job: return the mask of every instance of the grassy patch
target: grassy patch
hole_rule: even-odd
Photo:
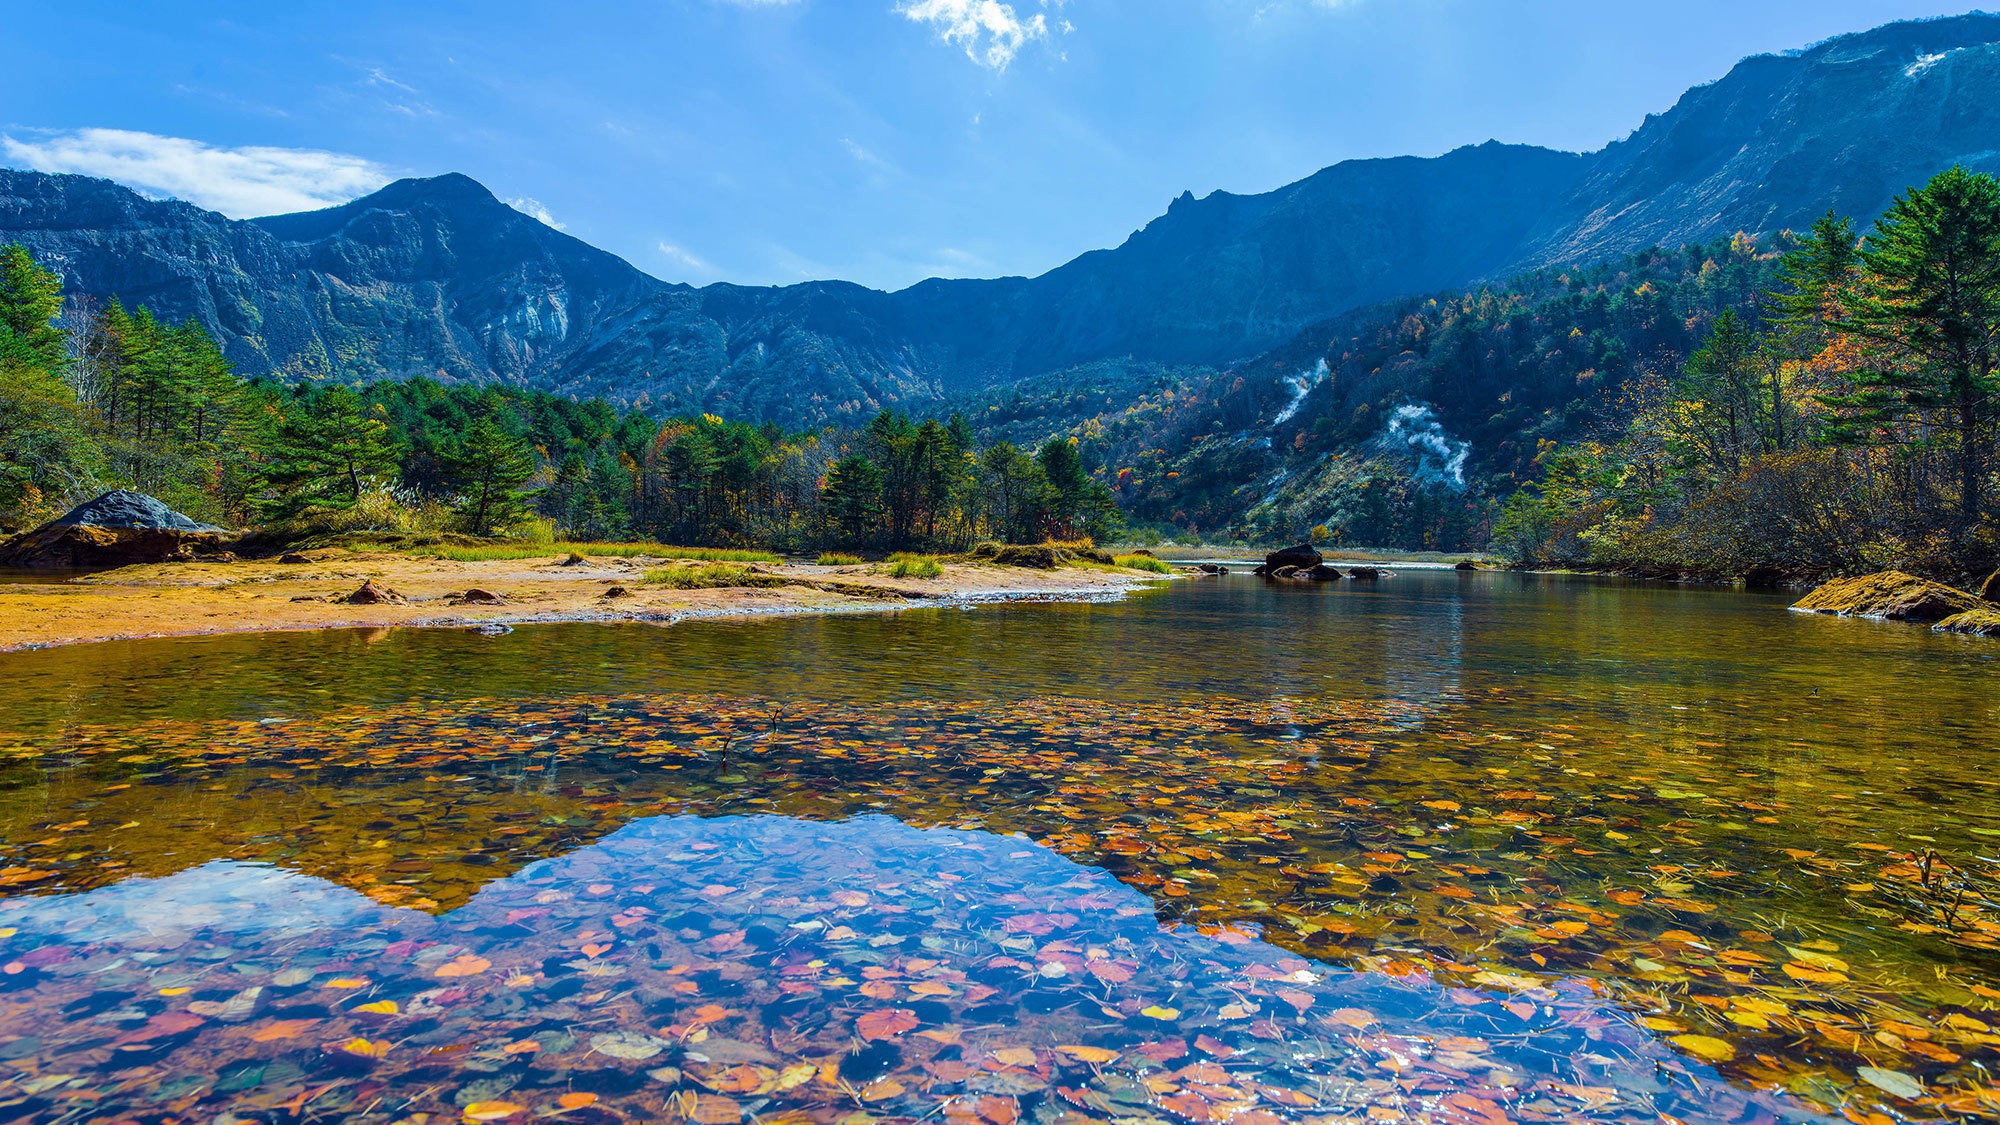
[[[790,584],[788,580],[778,576],[760,573],[738,563],[726,562],[713,562],[658,568],[646,571],[642,579],[646,584],[682,590],[729,588],[768,588]]]
[[[935,556],[899,553],[889,557],[889,575],[893,578],[913,578],[926,579],[939,577],[942,573],[942,565]]]
[[[864,564],[865,560],[855,555],[829,552],[819,554],[815,564],[822,566],[848,566]]]
[[[652,557],[701,561],[742,563],[779,561],[776,555],[768,551],[724,548],[691,548],[652,543],[579,543],[563,542],[543,543],[519,542],[470,545],[444,545],[422,548],[419,553],[452,561],[469,562],[526,559],[574,554],[586,557]]]
[[[1173,573],[1173,567],[1150,554],[1130,554],[1115,557],[1115,564],[1120,567],[1163,575]]]

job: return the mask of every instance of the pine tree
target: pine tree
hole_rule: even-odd
[[[1925,417],[1954,440],[1960,477],[1960,514],[1969,524],[1979,517],[1987,431],[2000,381],[1995,375],[1996,352],[2000,350],[2000,180],[1955,166],[1897,199],[1860,250],[1860,274],[1840,328],[1880,345],[1888,362],[1856,378],[1857,391],[1839,403],[1849,414],[1843,435],[1851,440],[1876,440],[1886,426],[1913,415]]]
[[[883,513],[883,473],[869,459],[856,455],[851,455],[836,462],[829,470],[821,492],[821,503],[826,518],[844,542],[852,544],[866,544],[874,539]]]
[[[53,323],[61,308],[61,282],[57,275],[39,265],[26,248],[17,243],[0,248],[0,331],[18,341],[17,357],[36,362],[46,370],[59,372],[66,363],[66,337]]]
[[[489,415],[474,422],[459,444],[445,456],[448,475],[461,492],[460,510],[466,519],[468,530],[477,535],[490,535],[528,515],[527,493],[520,489],[536,472],[535,454],[528,442],[509,433]]]
[[[368,482],[395,471],[398,453],[380,408],[369,409],[352,389],[337,385],[313,392],[302,392],[286,405],[284,419],[276,431],[262,482],[277,493],[265,499],[263,506],[273,514],[290,515],[315,505],[338,508],[351,506],[361,497]]]

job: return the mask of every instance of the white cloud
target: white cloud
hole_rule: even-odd
[[[559,231],[566,229],[566,225],[556,220],[546,206],[538,200],[531,197],[510,198],[507,202],[511,207]]]
[[[656,246],[661,255],[682,268],[704,274],[713,274],[713,269],[705,260],[678,246],[661,240]]]
[[[989,68],[1004,69],[1027,42],[1047,39],[1049,31],[1046,17],[1039,13],[1023,19],[1012,5],[995,0],[901,0],[895,11],[908,19],[933,26],[942,41],[961,45],[970,59]]]
[[[179,198],[237,219],[317,209],[349,201],[379,188],[394,178],[387,168],[361,157],[327,151],[260,146],[232,147],[213,146],[198,141],[127,130],[93,128],[44,134],[28,140],[0,134],[0,150],[11,164],[43,172],[80,174],[111,179],[151,196]]]

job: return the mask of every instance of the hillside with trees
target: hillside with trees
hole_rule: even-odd
[[[1031,452],[1002,441],[979,446],[964,419],[918,420],[887,410],[860,426],[795,432],[707,415],[667,419],[543,392],[412,380],[352,387],[328,380],[293,384],[237,379],[212,338],[195,322],[164,323],[145,307],[64,299],[59,280],[20,246],[0,251],[0,530],[28,527],[108,488],[129,486],[198,518],[231,526],[261,525],[282,538],[360,532],[592,539],[646,538],[689,545],[750,545],[802,550],[824,546],[890,550],[907,547],[968,548],[982,539],[1064,539],[1107,534],[1118,520],[1109,491],[1088,476],[1074,444],[1058,438]]]
[[[2000,529],[1992,510],[1996,471],[1994,431],[2000,401],[2000,180],[1955,167],[1903,195],[1863,239],[1850,220],[1829,215],[1782,261],[1780,286],[1762,317],[1723,317],[1682,369],[1635,384],[1624,400],[1620,425],[1594,437],[1544,449],[1537,478],[1510,500],[1496,531],[1500,548],[1523,562],[1617,568],[1646,573],[1782,577],[1890,568],[1963,581],[1985,576],[2000,562]]]

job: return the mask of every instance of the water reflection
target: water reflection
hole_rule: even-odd
[[[1557,981],[1504,993],[1441,986],[1418,974],[1336,971],[1265,944],[1249,931],[1160,927],[1150,901],[1108,876],[1020,840],[983,833],[913,829],[879,816],[826,825],[781,817],[639,820],[591,846],[523,868],[442,917],[385,907],[322,881],[253,864],[219,863],[77,895],[9,901],[3,909],[0,1107],[23,1119],[406,1119],[423,1112],[479,1120],[567,1111],[719,1123],[786,1112],[829,1122],[855,1113],[998,1123],[1081,1116],[1258,1122],[1285,1119],[1608,1121],[1804,1119],[1796,1105],[1736,1091],[1660,1044],[1581,982]]]
[[[0,891],[10,912],[168,881],[162,899],[205,901],[204,880],[280,879],[260,861],[323,879],[313,894],[363,909],[363,927],[430,935],[552,856],[589,852],[633,822],[663,815],[791,817],[839,834],[854,816],[884,812],[913,827],[1019,834],[1117,880],[1159,925],[1242,926],[1309,966],[1442,981],[1471,992],[1595,989],[1667,1042],[1693,1074],[1714,1058],[1738,1087],[1787,1088],[1819,1104],[1934,1117],[2000,1115],[1984,1069],[2000,1039],[2000,798],[1991,761],[2000,714],[1993,643],[1791,614],[1772,596],[1532,576],[1410,573],[1380,584],[1270,585],[1246,578],[1186,584],[1117,605],[1007,607],[675,626],[524,628],[507,637],[415,630],[121,643],[0,656]],[[366,963],[380,951],[323,952],[309,912],[283,971]],[[866,915],[861,940],[894,936],[893,917]],[[0,1015],[0,1060],[20,1025]]]

